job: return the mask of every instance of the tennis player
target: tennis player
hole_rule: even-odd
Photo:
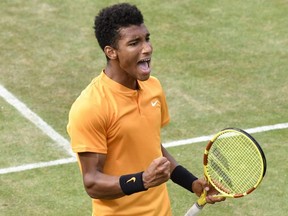
[[[216,192],[207,185],[205,181],[196,177],[183,167],[179,165],[161,144],[160,132],[161,128],[169,123],[169,115],[166,100],[160,83],[155,77],[150,76],[152,55],[153,50],[150,40],[150,34],[144,23],[143,16],[136,6],[125,3],[121,3],[102,9],[95,19],[95,33],[97,40],[107,59],[106,67],[100,73],[83,91],[71,107],[67,129],[70,136],[73,151],[77,153],[80,169],[83,176],[84,186],[88,194],[92,198],[93,216],[119,215],[150,216],[172,216],[166,183],[169,179],[199,196],[205,187],[208,192],[207,203],[213,203],[224,200],[220,198],[215,198],[210,195]]]

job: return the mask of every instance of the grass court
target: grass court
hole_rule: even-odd
[[[153,75],[159,78],[166,93],[171,117],[171,124],[163,129],[162,136],[163,143],[200,137],[213,134],[226,127],[236,127],[244,129],[257,129],[253,135],[265,151],[268,166],[266,176],[258,189],[250,195],[241,199],[228,199],[224,202],[206,207],[201,215],[227,216],[287,215],[288,209],[286,203],[288,191],[286,184],[288,180],[287,153],[288,95],[288,38],[288,0],[246,0],[238,1],[218,0],[170,0],[162,1],[150,0],[142,1],[132,0],[128,2],[138,5],[144,15],[145,23],[151,34],[151,40],[154,50],[152,61]],[[74,216],[91,215],[91,202],[84,190],[78,166],[67,149],[69,139],[66,130],[67,119],[70,106],[80,92],[105,66],[106,60],[94,37],[93,26],[94,17],[103,6],[124,1],[111,1],[81,0],[77,1],[35,0],[1,0],[0,5],[1,18],[0,23],[0,85],[18,99],[8,103],[3,95],[5,90],[0,90],[0,172],[9,171],[0,175],[0,216],[28,215]],[[203,176],[202,157],[206,141],[201,141],[168,148],[169,152],[182,164],[198,176]],[[168,185],[174,216],[182,216],[196,200],[195,196],[169,181]],[[15,108],[18,104],[25,113],[31,111],[44,121],[40,124],[37,118],[34,123]],[[32,164],[33,169],[25,169]]]

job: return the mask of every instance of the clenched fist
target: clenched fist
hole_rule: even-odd
[[[146,189],[157,186],[163,183],[168,181],[170,178],[170,163],[166,157],[160,157],[156,159],[152,161],[152,162],[146,170],[144,171],[143,176],[142,176],[145,189]]]

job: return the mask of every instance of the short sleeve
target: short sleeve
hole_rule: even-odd
[[[105,120],[99,111],[101,109],[100,105],[94,104],[87,100],[77,100],[72,106],[69,115],[69,119],[68,123],[67,128],[68,133],[71,139],[72,150],[77,153],[80,152],[91,152],[107,154],[107,145],[106,138],[107,136]]]

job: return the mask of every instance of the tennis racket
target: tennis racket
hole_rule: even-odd
[[[222,130],[211,139],[208,143],[205,150],[203,159],[204,169],[204,176],[209,183],[220,193],[213,196],[232,198],[239,198],[249,194],[256,189],[261,182],[266,172],[266,159],[263,151],[255,139],[249,134],[241,129],[233,128],[228,128]],[[188,211],[184,216],[194,216],[199,213],[206,203],[206,191],[204,191],[196,202]]]

